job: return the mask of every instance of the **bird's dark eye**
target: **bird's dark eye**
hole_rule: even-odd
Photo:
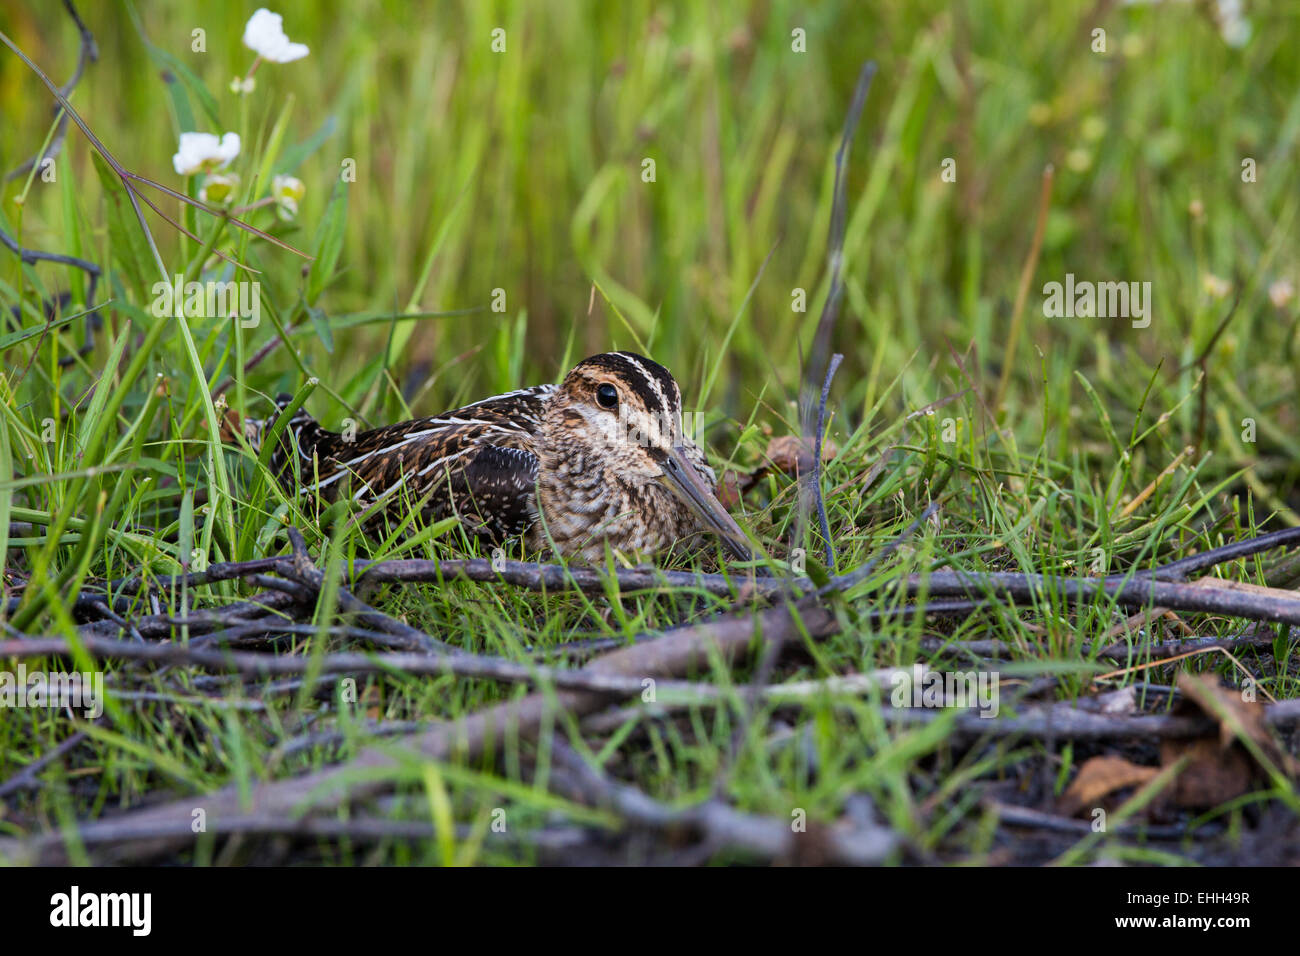
[[[600,405],[605,408],[610,409],[617,407],[618,403],[618,393],[616,388],[611,384],[605,383],[598,386],[596,393],[597,400]]]

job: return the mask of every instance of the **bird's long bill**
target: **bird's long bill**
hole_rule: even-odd
[[[752,554],[744,533],[717,498],[714,492],[702,479],[697,471],[686,459],[681,447],[672,447],[663,464],[665,482],[702,521],[706,527],[718,535],[731,553],[740,560],[752,560]]]

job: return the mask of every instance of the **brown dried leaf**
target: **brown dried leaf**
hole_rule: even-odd
[[[740,502],[743,492],[741,477],[734,471],[726,471],[717,482],[716,495],[720,503],[729,510],[734,507]]]
[[[373,720],[381,720],[384,715],[379,687],[370,684],[361,694],[357,706],[364,709],[368,717]]]
[[[222,442],[229,444],[237,444],[237,436],[243,433],[243,426],[240,414],[234,409],[229,408],[224,410],[219,426],[219,437]]]
[[[716,493],[719,500],[726,508],[731,509],[740,502],[743,497],[756,487],[761,480],[768,472],[768,467],[764,465],[751,472],[738,471],[732,470],[725,472],[719,480],[716,487]]]
[[[1243,750],[1239,747],[1222,748],[1213,738],[1206,737],[1190,740],[1165,740],[1161,746],[1161,763],[1166,767],[1185,757],[1189,762],[1175,782],[1170,797],[1178,807],[1206,809],[1217,806],[1249,791],[1254,777],[1253,769]]]
[[[1167,767],[1184,760],[1185,765],[1171,790],[1161,797],[1184,809],[1206,809],[1215,807],[1249,792],[1263,774],[1243,742],[1248,741],[1269,761],[1289,774],[1295,774],[1295,761],[1279,747],[1265,723],[1265,707],[1243,699],[1240,692],[1220,685],[1215,678],[1183,672],[1175,684],[1185,700],[1219,725],[1219,737],[1208,736],[1189,740],[1166,740],[1161,743],[1161,764]]]
[[[1220,729],[1219,743],[1224,749],[1239,739],[1254,743],[1268,760],[1288,774],[1294,776],[1297,771],[1296,763],[1278,744],[1265,723],[1266,710],[1261,704],[1243,699],[1241,692],[1221,686],[1213,677],[1182,672],[1176,682],[1178,690],[1208,716],[1218,721]]]
[[[793,435],[775,437],[769,442],[766,452],[766,456],[773,466],[786,473],[797,476],[801,471],[811,470],[814,456],[815,444],[812,440]],[[838,447],[828,438],[824,438],[822,448],[822,463],[832,460],[839,452]]]
[[[1158,774],[1158,768],[1136,765],[1121,757],[1104,755],[1091,758],[1082,765],[1076,777],[1059,801],[1059,811],[1069,817],[1096,806],[1099,800],[1118,790],[1146,783]]]

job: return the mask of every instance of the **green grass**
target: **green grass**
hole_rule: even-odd
[[[1252,3],[1253,39],[1241,50],[1226,45],[1207,10],[1181,3],[1113,8],[1094,22],[1093,4],[948,3],[592,4],[444,4],[414,20],[397,3],[279,4],[288,35],[312,47],[305,61],[260,65],[251,95],[229,92],[253,59],[239,41],[251,5],[85,5],[99,48],[71,102],[127,169],[196,194],[170,165],[182,129],[241,134],[236,206],[263,199],[273,173],[298,175],[307,191],[292,222],[262,205],[245,218],[316,258],[311,262],[153,193],[200,238],[196,244],[147,212],[167,276],[233,278],[213,247],[260,271],[262,324],[154,316],[150,288],[159,271],[130,212],[74,127],[47,183],[39,174],[5,184],[0,227],[30,248],[83,256],[106,267],[95,302],[78,271],[0,253],[0,306],[22,317],[0,331],[0,518],[5,595],[24,597],[8,624],[29,634],[76,634],[66,597],[85,583],[287,552],[284,524],[299,526],[318,555],[443,558],[472,550],[455,529],[374,544],[312,502],[284,495],[247,451],[214,439],[219,382],[232,409],[259,418],[277,391],[296,393],[325,424],[391,422],[559,376],[582,356],[613,347],[643,350],[674,371],[720,467],[759,466],[770,437],[796,432],[800,365],[829,286],[825,260],[835,149],[858,69],[869,58],[880,66],[847,168],[846,296],[833,347],[846,356],[831,393],[829,435],[839,450],[823,476],[838,570],[859,567],[936,499],[940,517],[836,607],[844,629],[781,660],[776,680],[801,680],[926,660],[947,668],[927,637],[1006,640],[1005,678],[1061,674],[1060,698],[1090,694],[1088,675],[1108,668],[1081,652],[1123,618],[1110,602],[985,611],[958,622],[861,623],[893,578],[939,566],[1070,574],[1136,569],[1299,520],[1297,300],[1270,302],[1274,283],[1298,285],[1295,170],[1300,129],[1300,15],[1288,2]],[[359,714],[337,708],[334,683],[257,696],[265,710],[217,702],[121,700],[94,726],[50,710],[9,710],[0,721],[0,783],[80,728],[90,739],[0,812],[0,834],[19,835],[159,799],[283,777],[328,764],[371,741],[362,722],[457,718],[520,690],[479,680],[363,677]],[[726,779],[726,798],[746,811],[833,821],[862,793],[925,860],[1003,862],[1011,852],[979,802],[996,789],[1062,788],[1095,745],[1010,741],[955,745],[948,718],[922,729],[890,730],[874,697],[759,708]],[[509,658],[582,637],[621,638],[711,616],[734,602],[698,593],[559,595],[467,583],[383,589],[368,599],[451,644]],[[475,833],[499,806],[522,833],[559,816],[601,827],[613,822],[534,785],[538,746],[507,740],[495,765],[405,764],[396,769],[407,815],[468,825],[453,838],[361,849],[321,840],[313,858],[342,862],[502,862],[530,857]],[[609,772],[675,804],[706,796],[724,768],[743,711],[739,692],[726,704],[690,708],[670,720],[647,712],[595,748]],[[18,166],[50,136],[50,97],[14,55],[0,54],[1,169]],[[1065,278],[1152,283],[1154,320],[1045,318],[1041,288]],[[56,4],[0,12],[0,28],[60,84],[73,67],[78,34]],[[771,475],[746,499],[741,518],[775,556],[804,545],[816,570],[819,535],[792,543],[796,495],[789,476]],[[1296,639],[1282,627],[1275,642],[1237,654],[1273,698],[1299,693]],[[1047,164],[1054,166],[1050,211],[1012,351],[1013,314]],[[110,666],[110,685],[174,695],[200,676]],[[112,298],[88,355],[82,317],[47,328],[40,304],[68,291],[67,317]],[[1222,567],[1233,580],[1290,586],[1298,575],[1272,556]],[[1231,835],[1160,845],[1183,859],[1235,859]],[[308,731],[343,730],[347,743],[281,756],[284,743]],[[1079,847],[1074,863],[1142,852],[1109,834]],[[248,590],[233,581],[192,589],[190,605],[232,600]],[[324,631],[284,643],[283,652],[315,654],[344,646]],[[1259,822],[1248,804],[1202,818],[1236,832]],[[1223,655],[1202,655],[1177,666],[1242,679]],[[1234,635],[1240,622],[1185,615],[1199,635]],[[697,677],[738,688],[753,669],[714,666]],[[243,365],[278,332],[292,340],[245,374]],[[1177,624],[1161,619],[1133,643],[1177,638]],[[187,860],[228,863],[221,844],[202,843]],[[1125,678],[1168,686],[1174,666]],[[1107,30],[1107,53],[1090,50],[1096,26]],[[806,30],[807,53],[791,51],[792,29]],[[190,51],[194,29],[205,29],[206,53]],[[495,27],[506,29],[506,52],[490,48]],[[1261,789],[1259,803],[1296,796]]]

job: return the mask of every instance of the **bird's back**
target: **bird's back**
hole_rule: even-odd
[[[538,439],[546,403],[557,387],[542,385],[506,393],[438,415],[350,434],[325,430],[307,412],[299,411],[290,420],[271,459],[272,470],[290,494],[296,493],[295,478],[303,491],[334,501],[347,497],[363,508],[383,502],[373,520],[381,526],[385,518],[395,524],[417,507],[427,522],[458,514],[468,533],[496,542],[525,531],[536,516],[535,491],[538,469]],[[282,395],[276,402],[283,412],[291,400]],[[274,418],[263,425],[264,433],[273,427]]]

